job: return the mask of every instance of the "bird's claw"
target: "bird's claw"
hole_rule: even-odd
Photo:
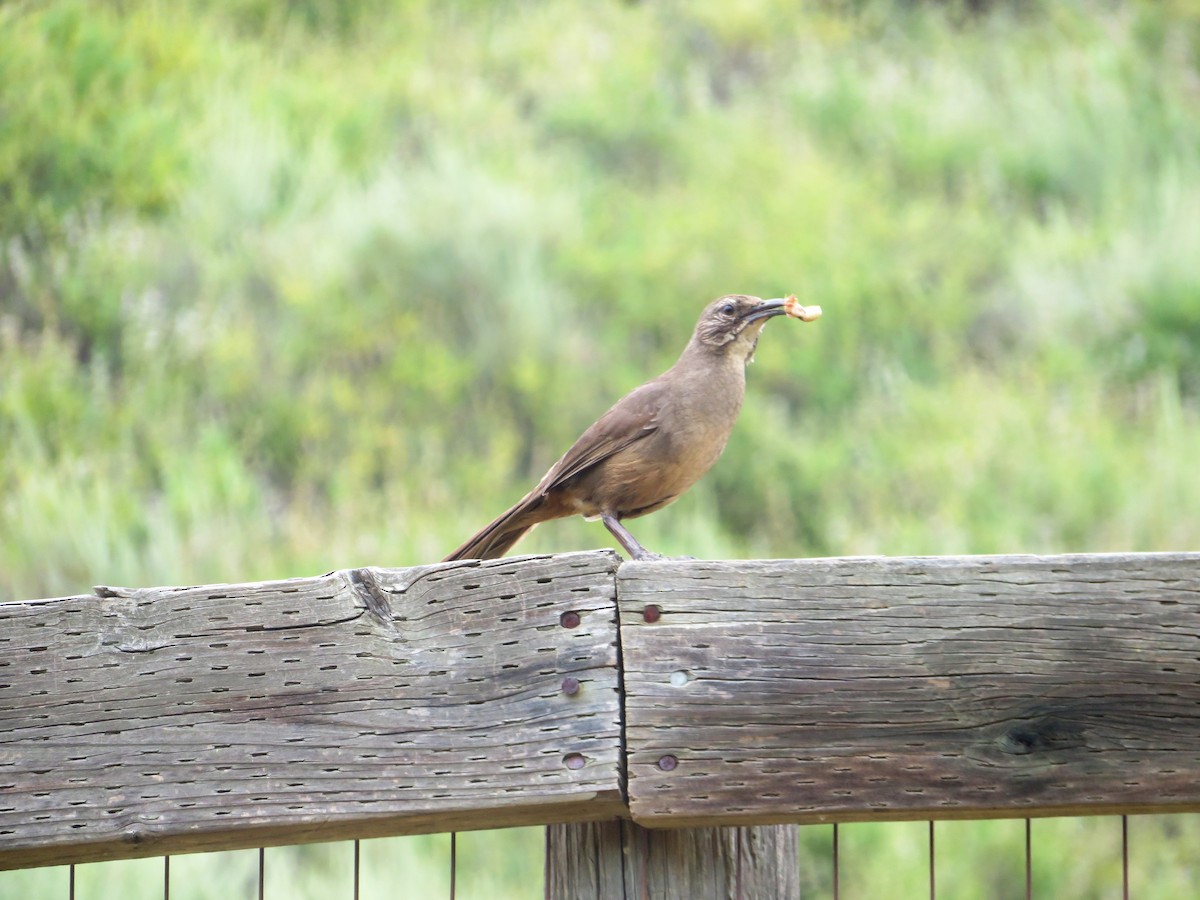
[[[695,561],[697,558],[690,556],[671,556],[659,554],[648,550],[643,550],[639,553],[630,554],[633,561]]]

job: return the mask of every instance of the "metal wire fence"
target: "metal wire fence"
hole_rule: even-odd
[[[799,848],[803,897],[836,900],[898,897],[1005,898],[1129,898],[1163,900],[1193,896],[1200,881],[1200,814],[1047,819],[812,825],[802,827]],[[0,873],[0,897],[4,900],[108,900],[201,900],[303,900],[307,898],[489,898],[521,900],[546,896],[540,858],[541,828],[380,839],[87,864]]]

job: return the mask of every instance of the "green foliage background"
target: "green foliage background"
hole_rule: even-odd
[[[1191,0],[919,3],[885,0],[533,3],[254,0],[110,3],[50,0],[0,5],[0,600],[80,592],[96,583],[161,584],[276,578],[367,564],[409,565],[438,559],[521,494],[588,423],[620,394],[671,364],[703,303],[725,291],[797,295],[826,309],[820,324],[774,323],[761,343],[741,421],[721,464],[672,508],[636,524],[639,538],[659,552],[715,557],[1199,549],[1200,529],[1200,5]],[[1111,820],[1034,824],[1062,871],[1034,867],[1039,896],[1112,896]],[[964,862],[938,864],[952,897],[1014,896],[995,860],[1023,873],[1023,832],[989,823],[938,826],[962,837]],[[845,896],[900,896],[923,889],[925,845],[898,826],[851,826],[873,864],[843,872]],[[1196,821],[1136,819],[1143,897],[1180,897],[1197,881]],[[540,840],[534,831],[477,838],[477,860],[500,848],[477,896],[540,896]],[[565,521],[540,528],[521,548],[535,553],[609,544],[602,527]],[[378,855],[434,885],[444,866],[429,837]],[[291,850],[277,867],[316,885],[323,851]],[[827,851],[828,829],[805,829],[811,858]],[[809,893],[828,891],[828,869],[812,864]],[[0,895],[31,878],[60,877],[45,871],[0,879]],[[194,897],[218,880],[193,878]]]

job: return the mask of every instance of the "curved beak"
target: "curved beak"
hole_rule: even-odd
[[[758,305],[742,316],[741,321],[747,324],[760,319],[764,319],[778,315],[786,315],[785,303],[785,299],[781,298],[779,299],[772,299],[763,301]]]

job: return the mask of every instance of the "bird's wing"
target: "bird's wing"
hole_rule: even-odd
[[[554,464],[534,490],[534,495],[544,495],[569,479],[655,432],[659,426],[665,386],[657,379],[634,390],[611,408],[586,430],[570,449]]]

